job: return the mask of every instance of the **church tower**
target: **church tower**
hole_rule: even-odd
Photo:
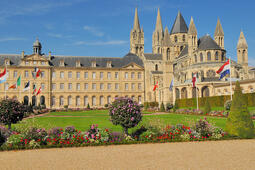
[[[42,47],[40,41],[39,43],[38,37],[35,42],[33,44],[33,52],[34,54],[38,54],[41,55],[41,49]]]
[[[197,30],[193,20],[193,17],[191,17],[189,28],[188,33],[188,50],[189,56],[191,56],[193,52],[197,49]]]
[[[135,12],[134,23],[133,28],[130,33],[130,52],[139,56],[143,56],[142,55],[144,52],[144,34],[143,29],[140,28],[139,20],[138,15],[137,9],[136,7]]]
[[[214,35],[214,39],[219,46],[223,49],[224,49],[224,33],[219,19],[218,19]]]
[[[164,36],[163,32],[163,28],[160,14],[160,10],[158,8],[157,18],[155,30],[153,33],[152,42],[152,50],[154,54],[161,54],[162,52],[162,48],[163,36]]]
[[[241,31],[238,42],[237,47],[237,63],[242,65],[244,67],[245,73],[246,74],[248,75],[248,45],[244,36],[243,32]]]

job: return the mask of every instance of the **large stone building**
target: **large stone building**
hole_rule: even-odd
[[[51,108],[63,108],[66,104],[70,108],[82,108],[87,107],[88,102],[92,107],[102,107],[106,104],[111,102],[116,97],[124,96],[132,98],[140,103],[147,101],[151,102],[154,101],[167,103],[172,102],[179,98],[190,98],[196,96],[196,91],[192,86],[191,80],[194,74],[198,76],[197,90],[200,97],[207,96],[230,94],[225,90],[228,85],[225,80],[219,80],[219,76],[215,72],[227,59],[224,47],[224,33],[220,22],[218,19],[213,40],[208,34],[200,38],[197,37],[197,31],[192,16],[188,28],[186,22],[179,11],[170,33],[167,27],[163,30],[161,18],[159,9],[158,12],[155,29],[152,39],[152,53],[144,53],[144,32],[140,26],[137,9],[136,8],[133,28],[130,33],[130,52],[122,58],[64,56],[52,55],[50,51],[48,55],[42,53],[42,46],[38,39],[33,43],[33,54],[29,55],[25,55],[23,51],[20,55],[0,54],[0,65],[1,73],[6,66],[9,77],[5,83],[0,84],[0,93],[2,97],[16,98],[26,104],[30,102],[34,105],[43,104]],[[237,46],[237,62],[231,61],[232,80],[244,80],[244,83],[252,92],[255,87],[255,81],[251,80],[255,78],[255,69],[248,67],[248,46],[242,31]],[[16,89],[8,89],[10,85],[14,84],[20,74],[21,76],[21,86]],[[32,74],[35,67],[41,69],[41,74],[39,78],[33,79]],[[32,88],[34,84],[37,89],[41,86],[42,92],[37,96],[32,93]],[[170,92],[169,88],[170,82],[174,77],[174,90]],[[23,92],[24,86],[30,80],[30,90]],[[153,87],[158,82],[159,88],[153,92]]]

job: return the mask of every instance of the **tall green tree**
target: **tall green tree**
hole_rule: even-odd
[[[231,106],[230,111],[226,124],[226,130],[230,135],[237,136],[243,138],[252,138],[254,135],[254,124],[253,124],[251,116],[248,111],[246,99],[245,101],[244,96],[242,93],[242,90],[240,86],[240,83],[237,81]]]

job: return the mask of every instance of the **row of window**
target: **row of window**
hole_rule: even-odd
[[[116,84],[111,83],[103,84],[105,83],[95,84],[97,83],[92,83],[91,86],[92,90],[97,90],[97,85],[99,85],[99,89],[102,90],[104,90],[107,86],[107,90],[112,90],[113,88],[112,86],[114,85],[114,89],[117,90],[119,90],[119,85],[120,87],[119,83],[114,83]],[[125,90],[129,90],[129,86],[131,87],[131,90],[135,90],[137,85],[137,89],[141,90],[142,89],[142,85],[143,84],[139,83],[136,85],[135,83],[131,83],[130,86],[129,83],[125,83]],[[65,84],[60,82],[59,87],[60,90],[64,90]],[[73,83],[68,83],[68,90],[72,90],[73,88]],[[76,90],[81,90],[81,85],[80,83],[76,83]],[[84,83],[84,90],[88,90],[89,88],[89,83]],[[56,83],[53,83],[52,86],[52,90],[56,90],[57,89],[56,85],[57,87]]]
[[[97,100],[96,96],[92,96],[91,99],[91,103],[89,102],[89,98],[88,96],[84,96],[83,102],[81,101],[81,97],[80,96],[76,96],[75,98],[75,106],[82,106],[82,103],[84,107],[85,107],[89,104],[91,104],[93,106],[100,105],[100,106],[104,106],[106,104],[110,104],[112,101],[112,97],[110,96],[104,97],[106,96],[101,96],[100,95],[99,100],[97,104]],[[66,103],[65,104],[65,100],[63,96],[60,96],[59,99],[59,106],[62,106],[66,105],[70,106],[73,105],[73,100],[72,96],[68,96],[67,99]],[[140,105],[142,102],[142,97],[140,96],[137,97],[137,99],[136,98],[135,96],[131,96],[132,100],[136,100]],[[52,96],[51,101],[52,106],[56,106],[56,97],[54,96]],[[117,97],[119,96],[115,96],[115,98]],[[129,97],[127,96],[126,96],[124,97]]]
[[[11,85],[12,85],[14,84],[4,83],[4,90],[8,90]],[[41,83],[40,86],[43,91],[45,88],[45,83]],[[31,91],[34,85],[33,83],[32,86],[30,84]],[[25,85],[28,83],[24,83],[24,86],[22,87],[21,88],[25,87]],[[38,83],[36,88],[39,89],[38,85]]]
[[[25,64],[26,66],[34,64],[32,65],[38,65],[39,63],[44,66],[45,64],[46,66],[46,62],[44,61],[38,62],[40,61],[36,62],[38,61],[29,62],[31,61],[25,61]]]
[[[97,78],[97,76],[96,72],[92,72],[91,76],[93,80]],[[89,78],[89,74],[88,72],[84,72],[84,78],[87,79]],[[104,78],[104,72],[100,72],[99,74],[99,78],[102,79]],[[112,78],[112,74],[111,72],[107,72],[107,78],[110,79]],[[119,72],[115,72],[114,74],[114,78],[117,79],[119,78]],[[61,71],[59,76],[60,78],[64,78],[65,77],[64,75],[64,71]],[[81,73],[80,72],[76,72],[76,77],[78,80],[81,76]],[[131,72],[130,76],[132,80],[133,79],[135,78],[135,72]],[[125,79],[128,79],[129,78],[129,74],[130,73],[126,72],[124,74]],[[72,78],[73,75],[71,71],[69,71],[68,74],[68,78]],[[139,79],[143,78],[142,77],[142,76],[141,72],[138,72],[137,77]],[[54,70],[52,73],[52,78],[56,78],[56,73]]]
[[[212,60],[211,53],[212,52],[207,52],[207,61],[211,61]],[[220,60],[219,59],[219,53],[216,51],[214,56],[216,61]],[[225,54],[223,51],[221,54],[221,61],[225,61]],[[202,61],[204,60],[203,53],[200,53],[200,62],[204,62]],[[195,57],[195,62],[199,62],[198,61],[197,55],[193,56]]]

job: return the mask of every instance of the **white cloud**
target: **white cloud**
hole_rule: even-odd
[[[21,40],[27,40],[25,38],[17,37],[7,37],[5,38],[0,38],[0,42],[14,41],[21,41],[19,40],[23,41]]]
[[[104,36],[104,33],[97,28],[95,27],[88,26],[84,26],[83,29],[91,33],[96,36],[100,37]]]
[[[120,45],[128,43],[128,41],[120,40],[112,40],[110,41],[97,41],[93,42],[79,41],[74,43],[74,45],[88,45],[95,46],[110,45]]]
[[[68,35],[58,34],[52,33],[48,33],[48,36],[55,38],[70,38],[73,36]]]

